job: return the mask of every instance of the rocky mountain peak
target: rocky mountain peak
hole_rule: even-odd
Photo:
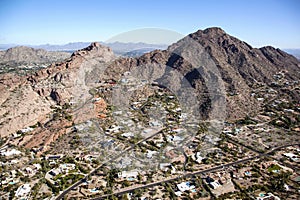
[[[111,60],[114,56],[114,54],[111,48],[104,46],[97,42],[93,42],[87,47],[80,50],[76,51],[72,54],[73,59],[74,57],[83,56],[87,58],[96,57],[98,57],[105,61],[107,61]]]
[[[223,35],[227,33],[222,29],[219,27],[210,27],[212,28],[208,28],[202,31],[204,34],[214,34]]]
[[[223,36],[227,35],[225,31],[222,29],[218,27],[211,27],[213,28],[208,28],[204,30],[199,30],[194,33],[193,33],[188,36],[196,37],[200,37],[205,38],[209,39],[207,38],[219,38]]]
[[[90,46],[94,47],[98,47],[98,48],[102,46],[99,42],[92,42]]]

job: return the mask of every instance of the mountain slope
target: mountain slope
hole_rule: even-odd
[[[88,47],[73,53],[71,57],[63,62],[54,64],[27,77],[21,77],[10,74],[0,75],[1,103],[0,116],[0,129],[1,137],[10,135],[23,128],[38,123],[42,124],[32,135],[21,142],[30,147],[44,145],[48,145],[60,135],[67,132],[72,123],[78,123],[97,116],[87,108],[89,100],[93,98],[92,91],[101,87],[102,83],[115,84],[123,75],[126,71],[130,71],[136,78],[145,79],[152,83],[158,84],[169,88],[176,96],[193,95],[197,97],[197,103],[187,101],[182,103],[188,106],[195,108],[203,120],[237,120],[258,112],[263,104],[252,92],[260,85],[268,86],[276,83],[280,74],[285,77],[286,81],[294,82],[300,80],[300,63],[296,58],[278,49],[271,47],[265,47],[257,49],[238,39],[227,34],[221,28],[210,28],[205,30],[200,30],[187,36],[171,46],[166,50],[155,50],[136,58],[119,58],[114,55],[111,49],[103,46],[98,43],[93,43]],[[78,105],[76,109],[70,110],[67,105],[74,102]],[[64,111],[54,108],[58,105],[68,109]],[[71,121],[67,113],[76,116]],[[31,141],[32,136],[40,139]],[[297,98],[297,94],[293,94],[291,98]]]
[[[299,61],[294,57],[278,49],[271,47],[253,48],[248,44],[233,37],[227,34],[221,28],[210,28],[203,31],[201,30],[189,35],[171,46],[166,51],[157,50],[146,54],[136,59],[125,59],[117,60],[115,64],[111,65],[111,69],[106,71],[110,78],[117,77],[124,72],[136,67],[148,68],[146,67],[151,64],[154,75],[157,71],[157,76],[164,79],[169,76],[167,72],[163,73],[159,72],[162,66],[167,66],[177,70],[198,90],[198,96],[200,104],[201,113],[207,116],[214,105],[210,105],[212,99],[208,96],[218,96],[214,94],[208,94],[208,90],[204,81],[204,77],[197,72],[202,70],[198,67],[202,65],[206,68],[215,66],[217,71],[213,73],[221,79],[224,86],[222,97],[226,98],[227,118],[232,119],[237,119],[242,118],[258,110],[260,105],[255,98],[250,95],[253,87],[259,83],[270,84],[276,80],[276,74],[280,72],[284,72],[287,79],[291,81],[297,81],[300,77],[300,68]],[[181,82],[172,82],[172,85],[176,85],[180,87]],[[200,57],[198,63],[193,63],[196,57]],[[193,54],[194,58],[188,57]]]

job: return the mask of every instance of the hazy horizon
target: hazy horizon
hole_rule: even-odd
[[[134,0],[129,3],[115,0],[106,2],[92,0],[84,2],[80,1],[60,1],[56,0],[52,1],[47,0],[43,1],[31,0],[26,1],[16,0],[2,0],[0,3],[0,26],[2,30],[0,34],[0,44],[28,44],[32,45],[51,44],[55,44],[59,45],[74,42],[82,42],[105,41],[119,34],[138,29],[151,28],[169,30],[175,32],[181,35],[186,35],[201,29],[212,27],[220,27],[228,33],[246,42],[255,47],[267,46],[270,45],[278,48],[291,49],[300,47],[300,14],[298,11],[300,7],[300,2],[296,0],[288,0],[284,1],[274,0],[259,1],[257,0],[247,2],[234,0],[226,1],[158,1],[154,0],[150,1],[140,1]],[[147,43],[148,35],[143,42]],[[169,42],[160,42],[168,45]],[[163,38],[166,40],[170,38]]]

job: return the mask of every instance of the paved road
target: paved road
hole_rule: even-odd
[[[192,176],[199,174],[208,173],[216,171],[227,167],[241,163],[247,162],[251,160],[254,160],[261,157],[269,156],[270,153],[279,149],[289,147],[289,146],[300,145],[300,143],[295,143],[297,144],[288,144],[273,148],[265,153],[260,153],[256,156],[251,157],[230,163],[213,167],[209,169],[197,171],[192,173],[187,173],[174,178],[167,179],[160,181],[132,188],[126,188],[123,190],[119,190],[111,194],[104,195],[100,197],[94,199],[102,199],[112,195],[118,195],[122,194],[138,189],[146,188],[161,184],[162,183],[168,182],[179,179],[180,178]],[[77,187],[83,183],[89,176],[94,175],[95,175],[98,170],[104,165],[108,163],[112,162],[119,158],[123,156],[123,154],[134,149],[136,145],[137,145],[155,136],[160,133],[165,129],[161,128],[157,130],[153,130],[153,134],[152,132],[149,137],[143,139],[138,142],[130,147],[126,149],[121,153],[112,158],[104,163],[103,163],[84,177],[84,178],[79,181],[75,183],[56,197],[56,200],[60,200],[61,199],[71,190]]]
[[[71,186],[65,190],[60,194],[56,197],[56,200],[60,200],[61,199],[71,190],[75,188],[84,182],[89,177],[96,174],[97,171],[103,166],[108,163],[112,162],[121,157],[127,152],[132,150],[139,144],[155,136],[160,133],[164,130],[164,128],[160,128],[158,129],[154,129],[152,130],[154,131],[149,133],[150,136],[143,139],[131,146],[126,149],[121,153],[113,157],[109,160],[103,163],[93,170],[82,179],[79,181],[75,183]]]
[[[256,157],[252,157],[241,160],[235,162],[222,165],[221,165],[207,169],[189,173],[186,173],[176,177],[162,180],[163,181],[159,181],[143,185],[131,188],[124,188],[123,190],[119,190],[113,193],[114,194],[109,194],[101,196],[102,197],[95,198],[92,200],[99,200],[107,197],[113,195],[119,195],[130,192],[137,189],[141,189],[151,187],[162,184],[163,183],[169,182],[182,178],[184,178],[200,174],[203,174],[212,172],[220,170],[233,165],[246,162],[251,160],[259,158],[261,156],[254,156]]]
[[[300,145],[300,143],[296,143],[298,144],[290,144],[277,147],[272,149],[265,153],[260,153],[259,155],[248,158],[247,158],[233,162],[226,164],[221,165],[207,169],[203,170],[195,171],[197,172],[186,173],[177,177],[173,178],[165,179],[164,180],[151,183],[130,188],[124,188],[123,190],[119,190],[114,192],[111,194],[104,195],[100,197],[92,199],[95,200],[99,200],[104,199],[109,196],[114,195],[121,195],[125,193],[132,192],[133,190],[146,188],[151,187],[162,184],[163,183],[169,182],[182,178],[190,177],[195,175],[209,173],[223,169],[237,164],[243,163],[263,157],[268,156],[268,154],[273,152],[274,151],[291,146],[298,145]]]

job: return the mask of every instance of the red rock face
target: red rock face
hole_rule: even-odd
[[[101,119],[106,118],[107,109],[106,111],[107,105],[104,99],[101,99],[95,102],[94,103],[94,110],[96,117]]]
[[[86,66],[82,64],[88,60],[96,59],[100,62],[107,62],[115,58],[110,49],[94,42],[92,45],[84,49],[75,52],[70,58],[63,62],[59,63],[55,63],[44,69],[39,70],[33,75],[25,77],[16,76],[15,74],[0,74],[0,86],[2,95],[0,99],[2,104],[0,112],[2,115],[0,129],[1,137],[9,135],[27,126],[35,124],[42,119],[45,119],[47,115],[51,112],[51,105],[59,104],[63,105],[64,103],[68,102],[73,93],[73,89],[78,87],[72,83],[74,77],[76,77],[79,69]],[[19,107],[22,109],[15,109]]]

